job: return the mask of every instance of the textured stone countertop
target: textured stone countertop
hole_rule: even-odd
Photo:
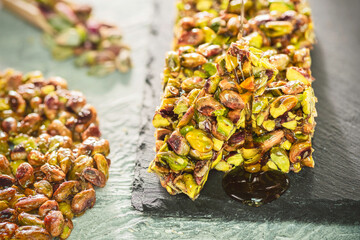
[[[49,52],[43,45],[41,39],[41,32],[4,10],[0,8],[0,69],[11,67],[24,72],[32,70],[41,70],[48,76],[58,75],[68,80],[69,88],[82,91],[87,97],[88,101],[98,109],[101,127],[104,138],[110,139],[111,147],[111,173],[109,181],[105,188],[97,190],[97,201],[95,206],[84,215],[74,220],[74,230],[69,239],[102,239],[106,240],[115,239],[360,239],[360,229],[358,223],[351,225],[341,225],[330,223],[310,223],[291,221],[269,221],[263,218],[257,221],[225,220],[219,218],[211,219],[207,218],[161,217],[144,214],[133,209],[131,205],[131,190],[136,150],[140,121],[140,110],[146,73],[146,66],[149,59],[147,48],[151,46],[150,37],[150,25],[154,15],[153,0],[82,0],[91,4],[95,7],[95,15],[99,18],[117,23],[123,30],[126,42],[131,45],[134,68],[130,73],[123,75],[115,73],[102,79],[86,75],[86,68],[75,68],[72,60],[58,62],[52,59]],[[164,56],[162,51],[159,55]]]

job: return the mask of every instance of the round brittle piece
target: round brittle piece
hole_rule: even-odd
[[[36,71],[24,74],[10,69],[0,73],[0,229],[0,239],[50,239],[54,237],[62,239],[68,238],[73,228],[71,219],[75,216],[83,214],[86,210],[93,207],[96,201],[96,197],[94,187],[104,187],[108,178],[110,160],[106,158],[109,153],[109,142],[101,137],[95,108],[87,103],[85,96],[80,92],[67,90],[67,81],[59,77],[45,79],[40,71]]]

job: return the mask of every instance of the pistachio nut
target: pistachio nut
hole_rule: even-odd
[[[73,168],[69,171],[68,175],[68,179],[73,180],[77,180],[80,176],[83,170],[87,167],[92,167],[94,166],[94,162],[93,158],[85,155],[82,155],[78,157],[74,162]]]
[[[311,82],[310,78],[308,73],[303,70],[303,69],[295,67],[288,67],[286,73],[286,78],[290,81],[298,81],[302,82],[305,86],[309,86]]]
[[[15,180],[14,178],[8,175],[2,174],[0,174],[0,188],[6,188],[12,186],[14,184]]]
[[[199,89],[203,88],[205,84],[205,80],[203,78],[199,77],[191,77],[186,79],[181,83],[181,87],[184,91],[189,92],[194,89]]]
[[[60,202],[64,201],[70,196],[77,193],[80,185],[78,181],[70,180],[72,181],[66,181],[60,184],[56,191],[55,191],[53,195],[55,200],[58,202]]]
[[[40,217],[44,218],[50,211],[55,210],[59,210],[59,206],[57,202],[54,200],[48,200],[39,207],[39,212],[38,212],[40,216]]]
[[[16,172],[16,178],[19,184],[24,188],[25,188],[33,184],[34,180],[34,170],[32,166],[29,163],[25,162],[21,164],[20,164]]]
[[[220,102],[225,106],[234,110],[240,110],[244,108],[245,104],[243,100],[240,95],[236,92],[235,91],[225,90],[226,91],[222,91],[219,96]]]
[[[28,197],[19,199],[19,200],[15,205],[15,209],[19,212],[29,212],[40,207],[43,203],[47,201],[48,199],[47,197],[41,194],[39,194],[37,195]]]
[[[47,163],[43,165],[42,165],[40,169],[46,175],[46,179],[50,182],[56,182],[60,181],[64,179],[66,175],[65,174],[59,167],[55,165],[51,165]]]
[[[62,233],[64,226],[65,221],[64,220],[63,214],[59,211],[55,210],[52,210],[45,216],[44,221],[45,227],[47,231],[51,234],[52,237],[58,237]]]
[[[206,97],[199,98],[196,102],[196,109],[202,114],[206,116],[217,116],[222,115],[225,113],[226,109],[223,105],[210,96],[204,96]]]
[[[28,214],[28,213],[23,212],[18,215],[18,220],[19,224],[23,226],[30,225],[35,226],[44,227],[44,222],[39,218],[32,214]]]
[[[59,235],[60,239],[67,239],[70,235],[72,231],[73,227],[73,224],[71,220],[69,219],[65,219],[64,227],[62,232],[60,236]]]
[[[80,175],[84,178],[89,182],[94,185],[98,187],[104,187],[106,183],[106,179],[107,180],[104,174],[100,171],[94,168],[90,167],[86,167],[82,172],[82,175]]]
[[[261,144],[262,150],[265,152],[272,148],[274,146],[280,143],[284,136],[285,136],[283,131],[281,130],[277,130],[263,136],[262,135]]]
[[[213,151],[211,151],[204,153],[198,151],[194,149],[191,149],[189,154],[190,154],[191,157],[195,159],[203,161],[205,160],[207,161],[212,159],[213,155]]]
[[[46,180],[41,180],[34,183],[34,187],[37,193],[42,194],[43,194],[49,198],[51,198],[53,193],[53,188],[51,184]]]
[[[198,151],[203,153],[211,151],[213,147],[213,143],[211,139],[208,137],[204,131],[198,129],[194,129],[186,134],[186,140],[188,141],[192,148]]]
[[[84,190],[76,194],[73,199],[71,205],[72,210],[74,214],[79,214],[83,213],[88,209],[93,207],[96,201],[95,191],[92,189],[86,189],[88,190]]]
[[[0,237],[1,237],[5,240],[10,239],[14,236],[15,232],[18,227],[15,223],[7,222],[4,222],[0,223],[0,229],[1,229],[0,233]]]
[[[279,96],[274,102],[273,101],[270,105],[270,113],[274,119],[284,114],[288,111],[295,107],[298,102],[298,98],[296,96],[290,95]]]
[[[197,53],[189,53],[182,55],[181,61],[181,65],[184,67],[189,68],[195,68],[204,64],[207,62],[207,59],[203,56]]]
[[[110,178],[109,177],[109,167],[110,167],[108,162],[104,155],[100,154],[96,154],[93,156],[94,162],[95,160],[97,170],[98,170],[104,174],[106,179]]]
[[[267,36],[272,37],[278,37],[286,35],[292,33],[293,29],[294,29],[293,25],[289,22],[285,21],[269,21],[271,22],[266,22],[263,28]]]
[[[183,156],[184,156],[188,154],[190,150],[190,148],[185,138],[186,137],[183,137],[179,131],[174,131],[171,135],[167,141],[168,144],[176,154]]]
[[[288,173],[290,169],[290,163],[289,159],[285,150],[279,147],[273,147],[270,152],[270,157],[272,162],[277,166],[279,170],[285,173]]]
[[[229,119],[225,117],[221,116],[217,116],[217,120],[216,131],[227,138],[228,138],[233,134],[235,130],[233,122]]]
[[[45,240],[50,240],[51,238],[50,234],[43,228],[38,226],[22,226],[18,228],[17,228],[15,232],[15,239],[24,240],[30,239]]]
[[[74,217],[74,213],[72,211],[71,204],[67,201],[63,202],[60,202],[59,205],[59,209],[62,213],[67,219],[72,219]]]
[[[0,201],[9,201],[14,197],[16,193],[16,189],[11,187],[3,189],[0,190]]]
[[[289,153],[289,157],[291,162],[294,163],[300,162],[302,160],[310,156],[312,152],[311,142],[300,142],[292,145],[292,146]]]
[[[168,151],[170,152],[161,152],[157,154],[157,157],[168,164],[173,171],[180,171],[184,169],[188,164],[188,160],[187,158],[176,155],[174,152]]]

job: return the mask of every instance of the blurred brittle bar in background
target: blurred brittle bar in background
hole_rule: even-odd
[[[128,45],[123,42],[123,36],[121,30],[115,25],[111,23],[97,20],[92,15],[92,7],[88,5],[69,0],[4,0],[4,6],[40,28],[45,32],[44,39],[44,43],[50,50],[54,58],[58,60],[63,60],[75,56],[75,64],[79,67],[86,66],[90,67],[88,74],[93,75],[102,76],[117,71],[124,72],[128,72],[132,65],[130,57],[130,49]]]

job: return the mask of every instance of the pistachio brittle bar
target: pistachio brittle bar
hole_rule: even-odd
[[[303,166],[313,167],[311,140],[314,132],[316,112],[315,107],[316,100],[312,87],[310,48],[314,42],[313,26],[309,9],[306,1],[246,1],[246,16],[243,33],[244,37],[240,37],[240,1],[185,1],[179,1],[179,18],[175,27],[174,50],[167,54],[163,78],[163,92],[162,101],[154,116],[153,123],[156,129],[156,158],[150,163],[149,171],[154,172],[159,176],[162,185],[170,194],[185,193],[192,199],[196,199],[205,183],[210,170],[227,171],[241,165],[248,172],[255,172],[272,170],[299,172]]]

